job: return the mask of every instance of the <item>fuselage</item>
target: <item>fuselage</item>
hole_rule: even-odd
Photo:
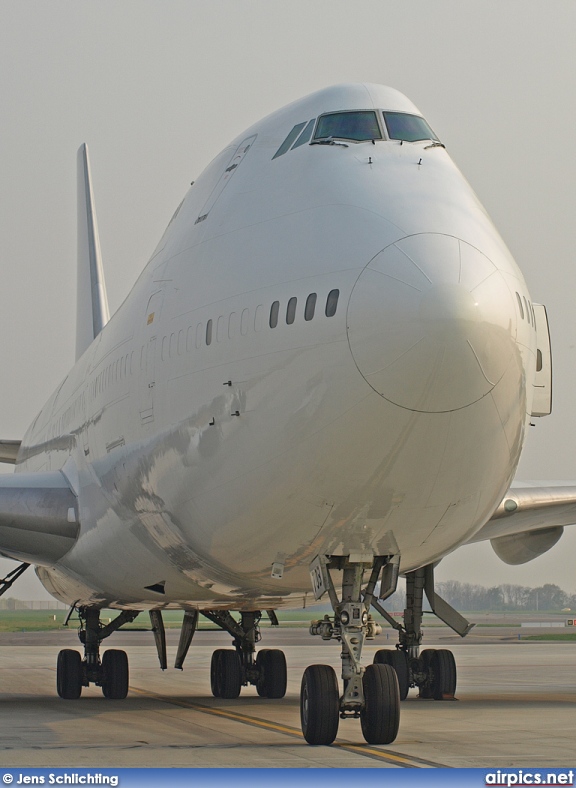
[[[536,350],[534,323],[519,313],[518,299],[530,309],[530,297],[520,271],[467,183],[436,139],[396,140],[382,112],[417,118],[420,112],[397,91],[374,85],[344,85],[320,91],[271,115],[235,139],[193,184],[128,298],[62,383],[27,432],[16,471],[63,470],[78,495],[81,528],[77,543],[56,566],[40,566],[38,575],[49,590],[66,601],[138,608],[163,605],[269,609],[304,597],[310,588],[308,566],[315,555],[385,555],[400,551],[402,572],[436,561],[470,538],[491,516],[512,480],[521,452],[531,402]],[[361,113],[378,126],[370,140],[318,135],[319,124],[332,122],[331,113]]]

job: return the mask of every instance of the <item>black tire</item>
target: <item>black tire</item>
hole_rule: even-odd
[[[398,649],[384,649],[377,651],[373,659],[374,664],[390,664],[396,672],[398,680],[400,697],[401,702],[407,697],[410,685],[409,682],[409,674],[408,659],[406,653]]]
[[[335,740],[338,730],[340,705],[338,684],[335,671],[331,666],[323,665],[312,665],[307,668],[302,679],[300,698],[300,708],[302,732],[307,743],[313,745],[329,745]]]
[[[220,697],[224,699],[236,699],[240,694],[242,681],[241,680],[241,666],[239,657],[236,651],[231,649],[222,650],[218,664],[219,672]]]
[[[221,692],[221,673],[220,662],[222,653],[224,653],[225,649],[218,649],[213,652],[211,660],[210,675],[211,690],[214,697],[222,697]]]
[[[398,732],[400,717],[400,698],[397,674],[391,665],[381,664],[373,664],[367,666],[363,676],[364,706],[361,712],[361,724],[363,735],[368,744],[388,744],[394,741]]]
[[[59,696],[64,699],[78,699],[81,694],[83,683],[83,670],[82,661],[80,653],[72,649],[67,649],[59,651],[57,662],[57,691]]]
[[[256,667],[258,668],[259,674],[256,686],[257,693],[261,697],[267,697],[266,674],[266,659],[269,649],[261,649],[256,656]]]
[[[285,696],[287,685],[287,669],[285,655],[281,650],[275,649],[264,649],[257,654],[256,661],[256,665],[260,672],[256,687],[259,696],[274,699],[279,699]]]
[[[110,649],[103,654],[101,669],[102,673],[101,686],[104,696],[109,699],[118,700],[125,699],[128,693],[129,683],[129,671],[127,654],[124,650]]]
[[[420,653],[419,658],[424,672],[428,672],[435,650],[433,649],[425,649]],[[427,680],[425,684],[419,686],[419,697],[422,699],[432,699],[433,697],[431,682]]]
[[[455,694],[457,679],[457,672],[454,657],[450,650],[442,649],[433,650],[430,662],[430,667],[433,673],[433,677],[430,686],[432,697],[436,700],[452,700]]]

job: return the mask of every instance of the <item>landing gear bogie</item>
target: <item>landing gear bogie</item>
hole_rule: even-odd
[[[111,699],[124,699],[128,692],[129,676],[127,655],[124,651],[112,649],[105,652],[101,661],[100,656],[100,643],[125,623],[132,621],[137,617],[138,611],[124,610],[111,622],[103,627],[100,622],[100,609],[79,606],[80,627],[78,635],[84,649],[84,658],[74,649],[66,649],[59,652],[57,664],[57,692],[60,697],[66,699],[79,699],[83,686],[88,686],[93,683],[101,687],[105,697]]]
[[[210,673],[211,691],[215,697],[233,699],[238,697],[242,686],[255,685],[259,696],[276,699],[284,697],[287,684],[287,671],[285,655],[280,649],[262,649],[256,655],[256,644],[260,639],[259,623],[261,618],[261,611],[251,611],[241,612],[241,618],[238,622],[229,611],[208,611],[204,610],[203,614],[233,636],[234,649],[217,649],[212,656]],[[267,611],[274,626],[278,623],[273,611]]]

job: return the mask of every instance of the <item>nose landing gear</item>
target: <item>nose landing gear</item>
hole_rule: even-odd
[[[330,745],[336,737],[340,718],[360,718],[363,736],[369,744],[388,744],[397,737],[400,714],[400,696],[396,671],[389,664],[373,664],[364,668],[361,664],[362,647],[366,639],[373,639],[381,630],[369,614],[375,586],[383,566],[389,561],[386,557],[378,557],[369,563],[364,561],[353,562],[347,557],[317,557],[311,565],[311,573],[316,598],[320,598],[327,590],[334,612],[334,617],[325,616],[322,621],[311,622],[310,633],[326,640],[335,639],[341,642],[342,675],[344,690],[340,698],[335,671],[327,665],[313,665],[306,670],[302,682],[300,703],[302,730],[307,743],[315,745]],[[331,570],[342,570],[342,594],[339,600],[331,575]],[[370,568],[371,572],[366,589],[362,594],[362,583],[365,570]],[[397,576],[397,563],[394,586]]]

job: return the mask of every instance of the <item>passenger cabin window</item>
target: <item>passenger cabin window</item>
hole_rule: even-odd
[[[307,298],[305,308],[305,312],[304,316],[306,321],[312,320],[314,316],[317,297],[317,293],[311,293]]]
[[[291,297],[288,302],[286,316],[286,322],[289,326],[294,323],[296,313],[297,299],[296,297]]]
[[[332,138],[351,140],[360,142],[369,140],[382,139],[382,134],[375,111],[359,111],[355,112],[341,112],[324,115],[319,118],[313,141],[320,141]]]
[[[206,331],[206,345],[210,345],[212,341],[212,329],[213,323],[212,319],[207,320]]]
[[[400,140],[410,142],[425,140],[439,141],[438,138],[427,123],[422,117],[398,112],[385,112],[383,113],[389,138],[393,140]]]
[[[521,298],[518,292],[516,292],[516,295],[518,303],[520,314],[522,319],[524,319],[524,311]]]
[[[271,306],[269,324],[271,328],[275,328],[278,324],[279,306],[279,301],[274,301]]]
[[[335,315],[337,307],[339,295],[339,291],[340,290],[336,289],[329,292],[327,299],[325,313],[327,317],[331,317]]]

